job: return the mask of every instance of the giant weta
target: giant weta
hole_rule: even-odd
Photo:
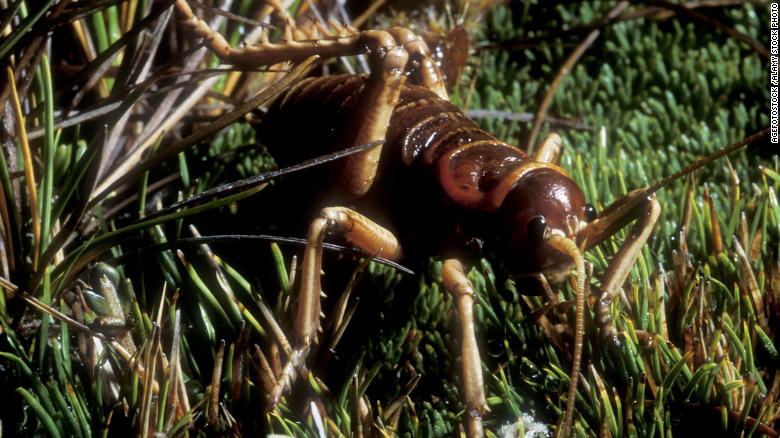
[[[604,274],[596,313],[606,336],[617,341],[618,334],[611,323],[610,307],[652,231],[661,209],[653,194],[672,181],[767,134],[763,132],[721,150],[651,186],[632,191],[598,214],[585,200],[582,191],[557,163],[562,147],[561,138],[551,133],[531,156],[485,132],[449,101],[445,83],[424,41],[407,28],[353,31],[337,37],[297,41],[288,33],[281,43],[264,42],[255,46],[235,48],[197,17],[185,0],[175,2],[186,23],[227,64],[256,67],[287,61],[298,62],[316,54],[324,58],[368,54],[370,74],[310,77],[282,93],[270,107],[260,127],[261,136],[283,162],[374,142],[383,143],[332,165],[329,182],[340,201],[357,207],[326,206],[310,224],[302,265],[293,350],[269,401],[276,403],[303,366],[320,327],[322,243],[329,233],[337,234],[365,253],[396,261],[406,252],[445,250],[442,276],[446,289],[454,296],[460,320],[463,388],[469,436],[482,436],[481,416],[487,412],[480,355],[473,322],[474,293],[460,254],[464,242],[478,241],[502,260],[516,280],[532,280],[524,292],[540,292],[547,284],[557,285],[576,272],[576,319],[570,381],[561,436],[570,434],[582,352],[585,304],[585,262],[582,254],[631,222],[637,221]],[[424,213],[415,208],[389,209],[389,220],[400,236],[415,236],[407,242],[357,211],[361,206],[396,202],[400,199],[412,206],[433,207]],[[294,128],[303,119],[312,125],[303,130]]]

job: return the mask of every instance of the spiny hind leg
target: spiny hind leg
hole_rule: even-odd
[[[358,35],[372,35],[374,49],[370,47],[369,56],[371,72],[337,144],[341,147],[352,147],[385,139],[392,114],[397,104],[408,71],[411,82],[429,88],[444,99],[448,99],[444,81],[424,41],[410,30],[396,27],[385,31],[365,31]],[[381,145],[371,150],[348,157],[340,162],[338,185],[344,194],[351,197],[360,197],[369,190],[375,177],[382,150]]]
[[[315,55],[327,58],[377,52],[381,54],[381,50],[397,45],[392,37],[387,44],[387,32],[372,30],[341,36],[329,38],[296,40],[294,33],[296,28],[288,16],[282,15],[283,20],[288,22],[285,28],[285,36],[280,43],[271,43],[266,38],[259,44],[241,48],[232,47],[220,33],[211,29],[207,23],[196,15],[186,0],[176,0],[176,8],[184,18],[183,24],[198,36],[204,39],[206,45],[224,62],[239,66],[253,67],[266,66],[288,61],[293,62],[298,62]]]
[[[297,62],[314,55],[325,57],[347,56],[368,53],[369,57],[382,57],[392,46],[401,45],[411,56],[410,74],[412,83],[427,87],[444,99],[448,99],[446,87],[441,74],[430,55],[430,51],[423,39],[407,28],[395,27],[386,31],[372,30],[357,32],[350,28],[339,27],[337,36],[327,37],[320,39],[305,39],[304,32],[300,32],[284,9],[277,6],[272,8],[285,22],[285,36],[282,43],[271,43],[266,39],[259,45],[240,48],[231,47],[225,38],[219,33],[211,29],[206,22],[197,17],[186,0],[176,0],[176,7],[185,18],[185,25],[205,40],[206,44],[224,61],[236,65],[256,67],[286,61]],[[392,35],[392,40],[386,40],[386,35]],[[328,30],[322,28],[323,34]]]
[[[456,259],[449,259],[444,262],[442,273],[444,286],[454,297],[460,321],[461,343],[461,358],[462,364],[464,400],[467,406],[466,415],[466,425],[469,437],[481,437],[484,433],[481,418],[488,409],[485,397],[481,360],[475,334],[473,307],[475,299],[475,293],[472,285],[466,274],[462,263]]]
[[[294,326],[295,334],[293,349],[279,379],[269,398],[269,405],[272,409],[279,401],[283,393],[290,387],[297,373],[303,366],[312,344],[316,343],[320,322],[321,305],[320,301],[321,287],[322,251],[323,242],[327,234],[332,233],[341,235],[355,247],[369,254],[391,260],[398,260],[401,256],[401,249],[395,235],[353,210],[343,207],[329,207],[321,210],[320,214],[310,225],[307,237],[307,242],[301,267],[301,276],[296,318]]]
[[[407,67],[412,82],[427,87],[443,98],[447,99],[445,84],[425,42],[410,30],[396,27],[387,31],[369,30],[355,33],[350,29],[341,28],[339,36],[319,39],[296,40],[293,23],[287,23],[284,42],[272,43],[265,39],[258,45],[240,48],[231,47],[222,35],[214,31],[202,20],[197,17],[185,0],[177,0],[176,7],[185,18],[185,25],[203,39],[222,61],[236,65],[256,67],[287,61],[298,62],[316,54],[326,58],[364,54],[368,55],[371,71],[365,85],[361,91],[351,115],[337,136],[337,147],[346,148],[384,140],[393,110],[396,105],[406,78]],[[336,185],[347,198],[357,198],[366,193],[373,184],[382,150],[381,144],[373,149],[347,157],[337,165]]]
[[[383,31],[367,31],[362,34],[372,33],[372,40],[374,47],[370,49],[369,59],[371,72],[357,98],[357,102],[348,119],[338,135],[336,145],[340,148],[346,148],[378,141],[384,141],[393,111],[398,101],[405,79],[404,72],[409,56],[403,46],[398,45],[392,35]],[[337,164],[336,182],[342,193],[349,197],[356,198],[365,194],[372,185],[377,171],[382,149],[382,144],[371,149],[348,157]]]

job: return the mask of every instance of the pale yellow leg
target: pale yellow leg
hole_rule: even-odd
[[[636,191],[628,194],[603,211],[598,218],[581,231],[578,240],[585,249],[594,246],[610,236],[633,220],[637,221],[609,265],[602,281],[601,295],[597,305],[597,315],[605,335],[613,339],[615,343],[619,344],[618,332],[612,323],[611,312],[611,304],[619,294],[621,288],[641,252],[642,247],[646,244],[660,215],[661,207],[654,195],[647,196],[641,191]]]
[[[388,33],[381,31],[373,31],[375,35],[369,53],[371,72],[359,97],[356,105],[347,123],[342,127],[337,140],[337,147],[346,148],[384,140],[392,114],[405,81],[405,67],[409,56],[402,46],[397,46],[394,38]],[[377,171],[382,149],[381,145],[367,151],[347,157],[338,164],[338,186],[345,195],[356,198],[365,194],[372,185]]]
[[[461,262],[455,259],[449,259],[444,262],[442,273],[444,286],[454,297],[460,320],[461,340],[461,353],[464,393],[464,400],[467,406],[466,419],[467,432],[470,437],[481,437],[484,433],[481,418],[488,409],[485,397],[481,360],[475,334],[473,307],[475,299],[475,294],[471,283],[466,276],[464,268]]]
[[[598,318],[602,325],[605,335],[617,340],[618,333],[612,322],[610,310],[611,304],[617,297],[623,284],[628,276],[640,253],[649,238],[661,212],[660,204],[653,195],[645,204],[642,212],[630,233],[613,258],[604,276],[601,294],[597,307]]]
[[[276,406],[283,392],[291,385],[299,369],[303,366],[312,344],[316,343],[320,322],[321,305],[320,300],[321,288],[322,246],[326,235],[331,232],[341,235],[355,247],[371,255],[395,261],[401,258],[402,252],[396,237],[390,232],[359,213],[344,207],[329,207],[323,209],[320,214],[310,225],[301,270],[300,290],[298,296],[297,314],[295,324],[295,338],[292,352],[270,396],[270,407]]]

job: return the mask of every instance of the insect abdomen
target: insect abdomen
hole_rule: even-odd
[[[500,141],[480,128],[453,104],[440,98],[428,89],[417,86],[405,86],[392,115],[386,138],[383,155],[392,163],[400,163],[406,167],[423,167],[435,172],[443,189],[455,203],[470,208],[494,210],[502,199],[490,200],[488,195],[498,184],[515,170],[530,160],[524,152]],[[273,103],[259,128],[261,139],[272,147],[276,158],[283,164],[291,164],[344,146],[335,144],[339,127],[345,126],[365,82],[365,77],[356,75],[342,75],[306,79],[281,96]]]

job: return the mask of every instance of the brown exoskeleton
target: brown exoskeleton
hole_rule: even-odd
[[[323,241],[329,233],[338,234],[366,253],[397,261],[405,252],[438,251],[444,257],[443,280],[448,291],[454,296],[460,320],[462,365],[467,428],[470,436],[482,436],[481,416],[487,411],[479,350],[473,323],[474,292],[462,260],[461,242],[481,240],[489,251],[499,256],[515,278],[559,285],[576,270],[576,318],[571,378],[561,436],[570,435],[582,350],[585,304],[585,263],[582,254],[631,222],[637,221],[603,276],[601,295],[596,310],[606,335],[613,338],[618,335],[610,323],[610,302],[615,298],[659,217],[660,207],[653,194],[673,180],[764,135],[766,131],[715,154],[654,185],[631,192],[597,215],[573,180],[555,164],[561,152],[561,139],[553,134],[546,138],[532,157],[485,132],[449,102],[443,80],[424,42],[408,29],[349,31],[339,37],[295,41],[290,33],[285,41],[235,49],[194,15],[185,0],[177,0],[177,7],[193,30],[227,63],[248,66],[268,65],[284,61],[298,62],[312,55],[327,57],[368,54],[371,68],[369,76],[349,75],[307,78],[282,94],[267,112],[259,129],[263,141],[273,148],[280,163],[318,155],[327,150],[384,141],[383,145],[344,159],[330,169],[334,206],[346,202],[355,207],[325,206],[310,226],[302,265],[293,350],[269,399],[275,404],[304,365],[320,325],[320,283]],[[357,212],[381,209],[397,235]],[[295,126],[305,120],[305,130]]]

